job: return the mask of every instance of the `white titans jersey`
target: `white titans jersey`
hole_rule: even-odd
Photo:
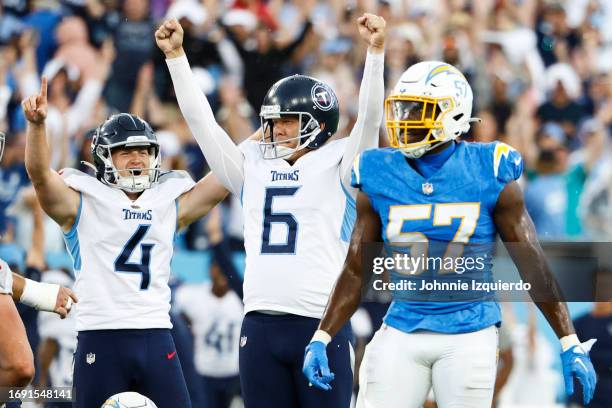
[[[191,330],[194,336],[194,359],[196,371],[201,375],[213,377],[226,377],[238,375],[239,370],[238,359],[239,339],[243,313],[243,305],[240,299],[234,292],[230,291],[220,298],[212,294],[210,282],[203,284],[195,284],[183,285],[176,291],[175,304],[176,308],[188,317],[192,324]]]
[[[4,260],[0,259],[0,294],[7,294],[12,295],[12,282],[13,284],[12,272],[9,266]]]
[[[158,183],[143,192],[133,203],[122,190],[105,185],[93,177],[72,169],[63,172],[64,181],[71,187],[81,193],[81,204],[75,224],[69,233],[64,234],[67,247],[73,259],[76,278],[74,289],[80,301],[75,307],[77,330],[172,328],[169,316],[170,302],[170,290],[168,285],[174,238],[177,226],[177,198],[193,187],[194,181],[184,172],[172,172],[162,175]]]
[[[49,375],[51,383],[54,387],[72,387],[73,365],[72,367],[73,355],[76,351],[77,339],[76,324],[74,313],[69,313],[67,317],[62,320],[57,314],[48,312],[40,312],[38,315],[38,327],[41,340],[48,339],[52,339],[56,341],[58,345],[58,352],[55,356],[49,369]],[[71,287],[73,283],[71,278],[61,271],[47,271],[42,274],[41,282],[45,283],[58,284],[65,287]]]
[[[244,281],[244,295],[245,313],[252,311],[275,311],[320,319],[333,286],[342,269],[355,216],[354,197],[349,195],[341,183],[340,166],[347,139],[341,139],[326,143],[322,147],[303,156],[292,166],[283,159],[263,160],[257,141],[244,141],[240,146],[245,158],[242,198],[245,229],[246,267]]]

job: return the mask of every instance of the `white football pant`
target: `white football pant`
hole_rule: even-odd
[[[497,368],[498,346],[497,328],[493,326],[476,332],[457,334],[449,334],[425,332],[406,333],[383,324],[366,348],[359,374],[359,382],[360,388],[357,400],[357,408],[420,408],[425,401],[431,387],[434,391],[438,408],[491,408],[492,399]]]

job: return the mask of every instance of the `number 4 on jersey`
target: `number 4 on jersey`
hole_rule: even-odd
[[[114,262],[115,271],[119,273],[138,273],[142,274],[140,289],[143,290],[147,290],[150,282],[150,255],[154,244],[141,244],[141,258],[140,263],[136,263],[128,262],[135,248],[143,239],[151,225],[140,225],[136,231],[126,244],[121,253]]]

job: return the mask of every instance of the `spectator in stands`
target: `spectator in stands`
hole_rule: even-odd
[[[265,94],[271,85],[287,74],[283,70],[286,63],[304,40],[310,31],[312,24],[309,19],[311,8],[302,8],[303,29],[296,38],[287,44],[278,44],[275,40],[273,31],[274,27],[269,19],[259,20],[253,34],[254,42],[249,45],[249,41],[241,41],[229,26],[227,30],[229,37],[235,45],[243,61],[245,67],[243,81],[247,99],[254,111],[258,112]]]
[[[141,67],[151,58],[154,47],[154,41],[153,34],[155,30],[154,22],[150,18],[148,0],[124,0],[121,20],[114,31],[113,38],[117,54],[112,67],[112,74],[107,84],[105,94],[108,104],[120,112],[127,112],[130,106],[138,73]]]
[[[566,166],[566,149],[564,145],[565,138],[563,130],[559,125],[551,122],[544,126],[538,142],[539,152],[535,169],[536,175],[527,185],[525,191],[525,205],[532,218],[540,239],[562,239],[565,235],[565,215],[567,208],[567,193],[566,182],[564,174]]]
[[[549,67],[546,73],[548,100],[539,107],[536,115],[540,123],[555,122],[562,126],[570,149],[573,150],[579,147],[579,142],[576,138],[576,129],[580,121],[586,118],[586,113],[584,107],[576,101],[581,94],[581,87],[580,80],[573,68],[569,65],[564,63],[560,63]]]

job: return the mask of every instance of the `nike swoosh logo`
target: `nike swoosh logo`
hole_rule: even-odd
[[[167,359],[169,360],[173,358],[176,355],[176,351],[175,351],[171,353],[167,353]]]
[[[575,358],[574,362],[577,363],[578,363],[583,367],[586,372],[588,372],[588,370],[586,366],[582,360],[578,358]]]

